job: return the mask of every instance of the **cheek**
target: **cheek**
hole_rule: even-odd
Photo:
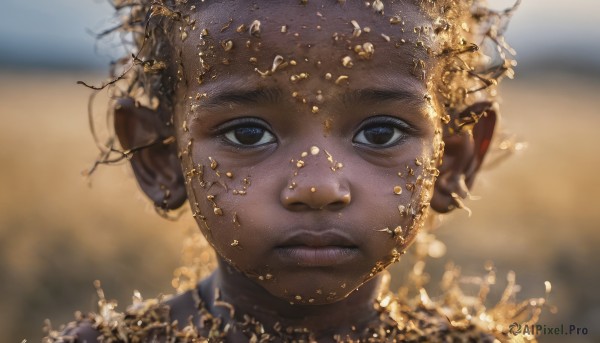
[[[418,144],[412,144],[393,165],[387,168],[374,171],[367,167],[358,174],[369,176],[361,179],[355,183],[361,186],[360,192],[366,200],[366,204],[361,205],[369,208],[369,213],[377,214],[379,225],[376,229],[378,236],[386,236],[394,239],[398,250],[402,252],[409,246],[418,230],[422,226],[433,192],[435,180],[438,174],[437,166],[438,164],[441,138],[436,134],[433,138],[420,140]]]
[[[205,151],[211,151],[210,147],[204,146],[200,143],[191,140],[192,144],[185,145],[181,151],[183,169],[186,176],[186,187],[191,208],[196,222],[209,243],[219,255],[232,265],[245,272],[264,266],[264,256],[260,246],[269,246],[273,244],[273,231],[277,229],[270,222],[275,210],[272,199],[277,193],[276,186],[267,180],[254,180],[253,173],[262,174],[254,167],[230,167],[224,157],[222,161],[218,155],[207,155]]]

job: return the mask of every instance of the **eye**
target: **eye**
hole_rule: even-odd
[[[228,141],[234,144],[249,147],[253,147],[260,146],[266,144],[275,142],[276,140],[272,133],[263,127],[252,124],[246,125],[239,125],[229,130],[225,131],[224,136]]]
[[[384,148],[389,147],[399,142],[405,138],[408,130],[407,124],[397,118],[381,116],[369,118],[353,139],[354,143],[365,145],[377,148]]]

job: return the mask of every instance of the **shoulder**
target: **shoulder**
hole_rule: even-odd
[[[452,320],[438,308],[427,308],[423,306],[418,306],[415,308],[407,309],[402,311],[401,319],[398,324],[402,338],[409,341],[413,340],[418,341],[425,338],[431,342],[481,342],[486,343],[503,342],[508,341],[508,336],[503,332],[488,327],[484,325],[479,325],[476,321],[465,318]]]
[[[101,315],[92,313],[85,315],[81,315],[74,321],[68,324],[60,331],[49,332],[48,336],[44,339],[44,343],[91,343],[113,341],[120,341],[126,337],[128,341],[147,342],[159,342],[173,334],[190,331],[198,319],[198,305],[200,297],[197,289],[193,289],[186,292],[173,296],[166,297],[162,299],[149,299],[133,304],[124,312],[118,312],[113,307],[99,308]]]
[[[66,325],[62,332],[49,332],[48,336],[44,338],[43,343],[95,343],[100,341],[101,332],[94,327],[93,320],[86,318],[82,318],[82,319],[72,322]]]

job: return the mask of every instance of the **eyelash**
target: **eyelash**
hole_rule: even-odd
[[[398,145],[403,142],[411,135],[419,134],[417,130],[413,127],[404,121],[398,118],[387,115],[377,115],[367,119],[361,123],[353,138],[353,143],[356,145],[365,146],[376,149],[383,149]],[[355,141],[358,136],[365,130],[374,127],[394,127],[394,134],[398,133],[400,136],[392,141],[391,143],[382,144],[382,145],[360,143]]]
[[[253,149],[277,142],[277,138],[268,124],[262,120],[257,118],[249,117],[245,117],[232,120],[219,126],[215,129],[216,133],[216,136],[220,138],[225,144],[238,148],[247,149]],[[229,138],[227,137],[229,133],[237,129],[242,128],[249,128],[251,127],[256,128],[260,128],[273,137],[274,141],[257,145],[250,145],[242,144],[234,142]]]
[[[398,118],[386,115],[378,115],[369,118],[362,122],[352,139],[353,144],[378,149],[385,149],[399,144],[406,140],[409,135],[418,133],[418,131],[404,121]],[[278,139],[268,124],[261,119],[250,117],[235,119],[221,125],[215,129],[217,135],[224,143],[238,148],[249,149],[253,149],[270,144],[277,143]],[[251,128],[249,127],[259,128],[271,135],[274,141],[255,145],[242,144],[234,142],[227,136],[236,129],[243,128]],[[394,127],[394,135],[399,134],[400,136],[395,139],[390,143],[382,144],[381,145],[356,142],[356,138],[362,133],[364,138],[364,130],[376,127]]]

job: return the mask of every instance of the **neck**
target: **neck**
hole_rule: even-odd
[[[219,265],[216,271],[199,285],[208,309],[213,315],[221,316],[226,323],[233,320],[244,321],[245,314],[259,321],[268,332],[279,322],[283,332],[289,327],[306,329],[322,342],[328,337],[332,338],[334,334],[351,335],[362,332],[377,319],[378,313],[373,306],[378,294],[382,278],[379,276],[367,282],[344,299],[334,303],[322,305],[307,305],[291,304],[287,301],[272,295],[255,282],[230,266],[225,262],[219,260]],[[228,308],[224,306],[219,306],[214,303],[216,292],[219,292],[220,300],[232,305],[235,310],[234,319],[230,318]]]

